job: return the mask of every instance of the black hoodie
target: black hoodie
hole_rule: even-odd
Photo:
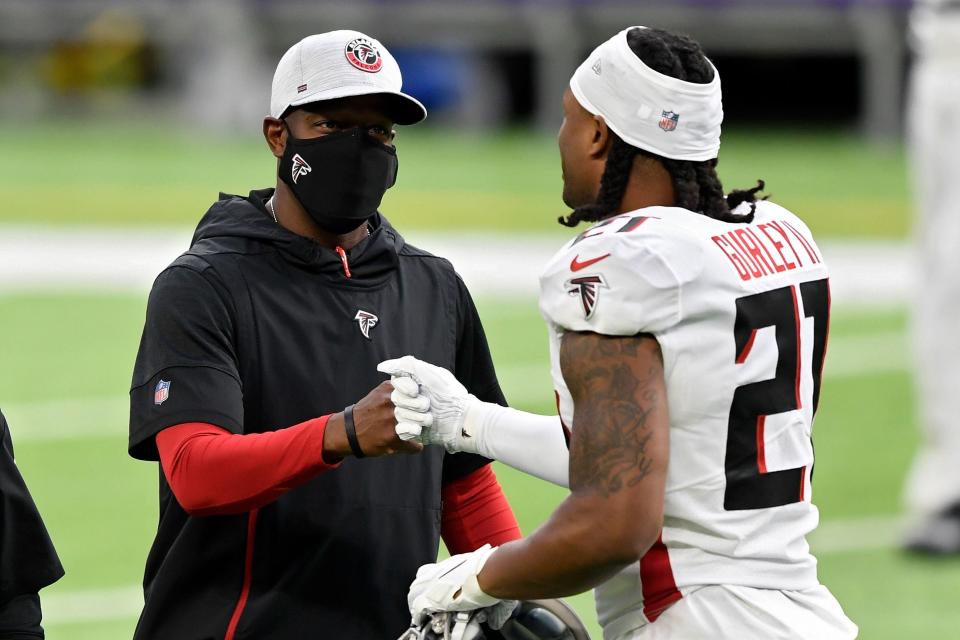
[[[36,640],[45,637],[41,625],[41,612],[38,591],[64,576],[64,571],[39,513],[15,462],[13,446],[6,419],[0,412],[0,638],[7,640]]]
[[[379,215],[373,220],[371,235],[347,253],[351,277],[347,278],[339,254],[276,224],[263,206],[273,190],[261,190],[244,197],[223,195],[200,221],[190,249],[160,274],[153,286],[132,383],[129,452],[135,459],[158,460],[154,436],[165,427],[188,422],[208,422],[238,434],[268,431],[339,411],[363,397],[386,377],[375,370],[381,360],[411,354],[451,370],[471,392],[484,400],[503,403],[483,331],[471,298],[449,262],[412,247]],[[409,625],[406,592],[419,566],[435,560],[439,542],[442,484],[466,475],[490,461],[467,454],[448,455],[439,447],[429,447],[420,455],[346,460],[340,467],[293,489],[259,511],[252,537],[247,535],[248,515],[191,517],[183,511],[160,473],[160,523],[144,574],[145,605],[135,637],[153,640],[222,640],[241,593],[249,544],[253,552],[249,596],[236,630],[235,639],[348,638],[352,640],[395,638]],[[361,310],[377,317],[375,325],[357,318]]]

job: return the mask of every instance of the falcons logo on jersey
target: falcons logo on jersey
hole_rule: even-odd
[[[295,154],[292,159],[292,179],[295,185],[300,177],[303,176],[312,171],[310,166],[299,154]]]
[[[370,339],[370,331],[378,322],[378,317],[370,312],[359,310],[354,318],[358,323],[361,332],[365,338]]]
[[[584,276],[571,279],[566,282],[567,291],[568,295],[573,296],[579,295],[586,319],[590,319],[595,312],[599,298],[600,288],[607,288],[607,285],[602,275],[598,274],[594,275]]]

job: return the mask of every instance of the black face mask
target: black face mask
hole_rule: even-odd
[[[279,177],[287,184],[306,211],[320,227],[332,233],[345,234],[357,228],[376,213],[386,190],[393,186],[396,180],[398,165],[395,149],[374,139],[363,129],[356,128],[312,139],[299,139],[292,136],[289,131],[285,149],[279,165]]]

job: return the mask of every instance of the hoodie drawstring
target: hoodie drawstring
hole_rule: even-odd
[[[346,252],[341,246],[336,246],[335,251],[339,254],[346,278],[352,278],[351,274],[348,260]]]

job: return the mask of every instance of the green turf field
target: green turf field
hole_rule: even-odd
[[[126,456],[126,391],[143,317],[146,292],[139,294],[0,294],[0,404],[10,419],[20,465],[44,515],[69,574],[44,594],[56,622],[48,627],[51,640],[129,639],[136,617],[137,587],[156,522],[156,465],[133,461]],[[960,589],[960,561],[923,562],[901,556],[893,547],[892,518],[900,512],[899,492],[917,439],[903,313],[839,310],[835,316],[821,407],[815,430],[817,458],[814,498],[822,510],[823,525],[813,540],[823,581],[834,590],[867,639],[960,638],[960,612],[955,601]],[[22,125],[0,124],[0,186],[8,197],[0,212],[0,234],[6,224],[59,228],[84,225],[191,227],[220,190],[238,192],[271,184],[272,160],[256,136],[231,142],[202,135],[179,135],[162,126]],[[398,143],[401,167],[398,186],[388,194],[383,209],[401,229],[562,232],[553,220],[561,214],[559,169],[553,138],[522,132],[466,135],[422,128],[401,131]],[[821,239],[902,239],[910,226],[903,150],[869,146],[846,134],[834,132],[731,132],[725,134],[720,173],[727,187],[749,186],[762,176],[774,198],[804,216]],[[507,397],[519,408],[553,411],[545,333],[534,301],[478,300]],[[561,490],[501,467],[499,472],[525,532],[531,532],[563,497]],[[590,595],[573,600],[598,637]]]
[[[232,140],[174,133],[160,125],[99,127],[72,123],[55,126],[0,126],[0,185],[8,198],[0,211],[0,223],[54,224],[193,225],[220,191],[239,193],[273,184],[274,163],[258,135]],[[560,200],[561,182],[558,155],[553,137],[522,132],[482,135],[413,127],[401,130],[397,140],[400,168],[397,186],[386,196],[382,210],[401,228],[529,230],[560,231],[555,218],[566,213]],[[873,147],[846,133],[834,131],[733,131],[725,133],[719,171],[727,189],[750,187],[763,177],[773,198],[805,218],[817,236],[900,238],[907,232],[909,213],[903,153],[899,147]]]
[[[67,577],[45,593],[74,623],[49,626],[51,640],[114,639],[129,637],[135,620],[126,601],[137,585],[156,521],[156,466],[128,459],[125,450],[126,404],[124,396],[142,322],[144,295],[55,295],[25,294],[0,296],[0,329],[4,338],[0,388],[17,447],[19,465],[28,480],[68,569]],[[899,490],[916,440],[911,389],[905,363],[904,318],[900,312],[857,313],[840,311],[835,316],[822,403],[816,426],[817,465],[813,496],[822,510],[824,537],[813,541],[829,551],[820,554],[820,574],[861,627],[864,639],[949,638],[960,626],[955,599],[960,589],[960,562],[923,562],[900,556],[871,525],[872,519],[899,513]],[[545,334],[534,303],[480,300],[479,304],[507,395],[517,407],[548,412],[552,407]],[[532,531],[562,497],[563,491],[501,467],[499,473],[526,532]],[[102,598],[86,603],[81,597],[103,591],[120,594],[116,607],[103,607]],[[589,595],[574,601],[598,635]]]

